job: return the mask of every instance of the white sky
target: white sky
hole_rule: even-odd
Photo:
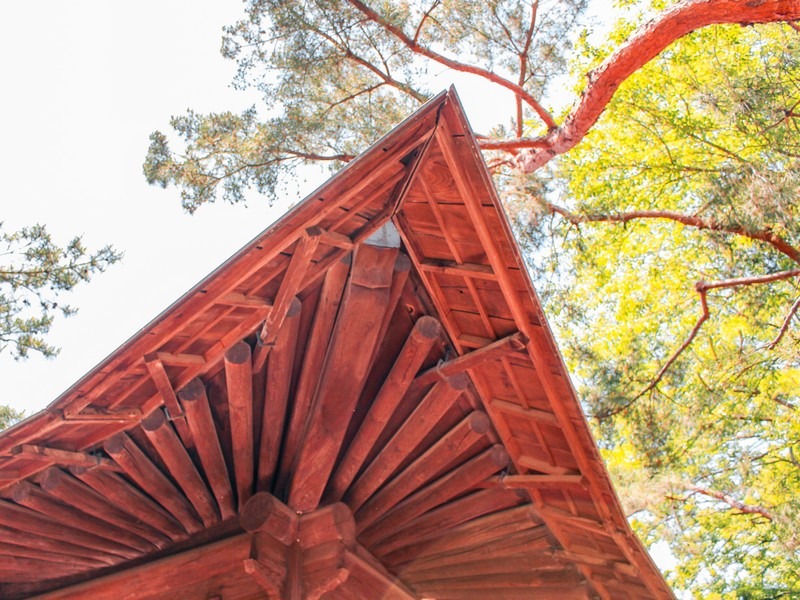
[[[242,15],[242,4],[236,0],[145,0],[133,3],[102,0],[0,2],[0,112],[5,119],[0,140],[0,217],[7,231],[43,222],[60,243],[74,235],[81,233],[87,246],[96,248],[108,243],[125,252],[124,260],[63,299],[80,309],[75,317],[57,320],[48,341],[63,349],[54,361],[34,355],[26,361],[15,361],[0,353],[0,402],[33,413],[46,405],[217,266],[272,222],[289,204],[271,209],[256,197],[248,206],[215,205],[203,207],[193,217],[182,212],[177,190],[147,186],[141,168],[152,130],[168,130],[168,118],[190,107],[201,112],[242,109],[258,99],[228,87],[236,66],[219,55],[222,28]],[[498,110],[498,100],[470,91],[470,80],[456,82],[475,128],[486,131],[498,115],[510,115],[510,110]],[[444,71],[434,86],[442,89],[453,83],[452,73]],[[296,202],[320,182],[307,182],[290,202]]]

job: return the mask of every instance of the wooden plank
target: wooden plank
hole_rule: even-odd
[[[325,276],[308,340],[292,406],[291,413],[283,444],[281,462],[275,490],[284,490],[288,485],[290,475],[298,455],[310,412],[314,395],[321,373],[325,356],[341,301],[352,259],[349,254],[333,264]]]
[[[131,515],[138,520],[154,528],[174,541],[185,538],[187,534],[181,526],[168,512],[137,488],[121,477],[114,473],[82,468],[71,468],[70,472],[104,498],[111,504]]]
[[[155,357],[165,366],[182,367],[203,366],[207,363],[203,356],[190,354],[181,353],[155,352]]]
[[[358,546],[353,550],[346,550],[346,560],[351,570],[357,578],[368,581],[369,590],[373,597],[377,597],[383,600],[416,600],[417,596],[396,577],[390,574],[377,560],[373,559],[363,547]],[[360,596],[365,598],[370,596]]]
[[[193,449],[195,444],[188,426],[169,377],[161,360],[158,354],[149,354],[144,357],[145,364],[155,386],[162,398],[170,417],[173,421],[182,441],[188,448]]]
[[[163,461],[172,477],[179,485],[207,528],[219,521],[219,515],[216,509],[216,504],[187,451],[168,421],[164,411],[158,409],[141,422],[141,428]],[[201,445],[207,441],[203,440]]]
[[[183,495],[150,460],[134,442],[125,433],[120,433],[105,441],[104,448],[109,455],[120,465],[130,479],[171,513],[181,524],[188,533],[195,533],[202,529],[202,525]]]
[[[341,447],[351,415],[363,387],[377,342],[378,329],[383,317],[392,282],[392,275],[398,249],[364,244],[355,248],[350,278],[346,288],[315,396],[315,405],[299,456],[290,489],[288,504],[295,510],[306,512],[317,507]]]
[[[439,381],[428,393],[413,412],[354,483],[345,496],[345,501],[354,511],[358,511],[375,491],[386,481],[408,455],[425,437],[452,406],[471,381],[464,373],[451,378]]]
[[[145,539],[158,548],[166,546],[169,541],[169,537],[148,522],[143,522],[124,510],[124,507],[113,505],[108,498],[72,476],[56,468],[51,468],[39,478],[39,484],[44,491],[62,502],[90,515],[96,520],[103,521],[130,532],[141,538]],[[113,473],[104,473],[111,477],[119,477]]]
[[[222,519],[226,520],[236,515],[236,509],[233,492],[216,425],[214,421],[205,387],[202,380],[195,378],[177,393],[186,417],[186,421],[194,439],[202,441],[195,447],[205,474],[217,503]]]
[[[251,350],[249,345],[244,342],[239,342],[225,352],[224,359],[231,431],[233,450],[233,464],[239,510],[241,510],[253,492],[254,470],[254,437]]]
[[[257,468],[256,489],[260,491],[271,490],[278,464],[294,370],[295,355],[298,339],[302,308],[302,302],[295,298],[287,311],[283,326],[278,334],[270,354],[266,377],[263,414],[257,459]]]
[[[474,411],[448,432],[426,451],[376,492],[361,508],[364,514],[369,514],[372,520],[376,520],[412,493],[429,482],[455,460],[461,458],[465,451],[472,449],[492,427],[490,421],[484,412]]]
[[[342,498],[355,477],[407,391],[442,330],[438,321],[432,317],[424,316],[417,320],[396,360],[369,409],[354,438],[350,444],[332,479],[329,490],[329,496],[336,500]]]
[[[216,301],[219,304],[238,307],[255,308],[268,309],[272,307],[273,303],[271,299],[235,292],[231,292],[226,294],[221,295]]]

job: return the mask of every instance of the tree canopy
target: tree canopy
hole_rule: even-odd
[[[57,314],[68,316],[75,313],[75,308],[61,301],[62,295],[106,268],[121,258],[121,254],[109,246],[93,252],[85,247],[80,237],[75,237],[62,247],[56,243],[44,225],[36,225],[9,232],[4,230],[0,222],[0,351],[8,351],[16,358],[25,358],[32,352],[38,352],[49,357],[56,355],[59,350],[47,342],[46,337]]]
[[[800,592],[797,530],[800,517],[800,433],[797,311],[800,306],[800,230],[796,216],[800,70],[798,66],[800,1],[687,0],[671,4],[630,1],[602,44],[593,45],[584,33],[585,1],[494,0],[487,2],[363,2],[359,0],[248,1],[245,18],[225,29],[222,52],[240,65],[235,85],[261,90],[265,105],[241,113],[187,114],[172,118],[173,133],[153,132],[143,171],[151,183],[177,186],[189,212],[218,199],[236,203],[252,186],[272,200],[300,163],[344,163],[428,97],[428,73],[445,68],[472,74],[515,98],[515,111],[479,139],[530,262],[596,435],[636,526],[647,542],[667,540],[678,563],[670,583],[709,597],[775,597]],[[564,115],[551,113],[553,88],[574,79],[577,101]]]

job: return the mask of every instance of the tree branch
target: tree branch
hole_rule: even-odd
[[[362,13],[371,21],[375,23],[391,34],[405,45],[411,51],[457,71],[464,72],[476,75],[512,91],[518,97],[525,101],[537,114],[550,130],[554,130],[557,126],[553,118],[533,96],[522,87],[488,70],[476,66],[463,63],[444,56],[418,43],[415,39],[408,36],[398,27],[392,24],[378,13],[359,0],[347,0],[351,5]]]
[[[688,490],[720,501],[745,514],[753,514],[758,515],[772,521],[775,517],[767,508],[757,505],[752,505],[746,504],[734,498],[728,494],[718,491],[687,483],[685,486]]]
[[[710,317],[707,300],[707,292],[710,290],[762,284],[800,276],[800,268],[766,275],[740,278],[734,278],[708,282],[700,279],[694,286],[700,296],[702,313],[687,337],[681,345],[669,358],[649,384],[632,399],[623,409],[629,406],[648,392],[654,389],[677,359],[694,340],[702,326]]]
[[[544,165],[557,155],[565,153],[581,141],[598,119],[620,85],[631,75],[655,57],[674,41],[697,29],[716,24],[737,24],[748,25],[758,23],[793,21],[800,19],[800,0],[685,0],[666,10],[657,17],[641,27],[597,68],[589,73],[587,86],[562,125],[538,139],[546,143],[543,147],[533,145],[535,149],[520,156],[519,165],[524,172],[533,172]]]
[[[667,210],[640,210],[614,214],[578,214],[542,199],[537,200],[552,214],[558,214],[574,225],[582,223],[599,222],[625,223],[639,219],[658,219],[674,221],[697,229],[715,231],[739,235],[755,240],[767,243],[781,253],[800,265],[800,251],[780,236],[768,229],[752,230],[737,224],[725,224],[713,219],[705,219],[700,217]]]
[[[791,321],[800,307],[800,297],[793,304],[784,320],[782,325],[777,335],[767,346],[770,350],[774,349],[788,330]]]

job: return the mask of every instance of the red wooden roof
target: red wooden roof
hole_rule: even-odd
[[[264,232],[36,416],[0,433],[0,596],[12,598],[47,592],[46,598],[305,598],[672,598],[672,594],[627,523],[592,438],[459,101],[453,91],[438,95]]]

